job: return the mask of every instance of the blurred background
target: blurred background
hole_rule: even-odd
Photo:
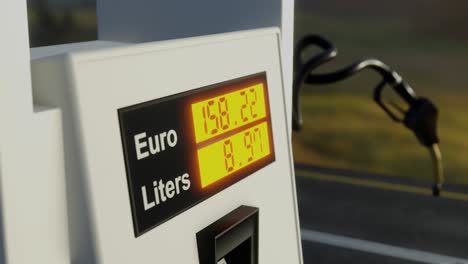
[[[372,71],[363,72],[348,80],[331,85],[304,86],[302,95],[304,126],[302,131],[293,133],[293,143],[301,225],[335,241],[348,241],[355,238],[395,246],[410,259],[397,254],[390,256],[391,247],[375,254],[381,244],[372,244],[367,248],[360,248],[362,240],[352,240],[351,245],[337,243],[325,245],[314,237],[313,241],[302,239],[305,263],[466,263],[468,260],[438,259],[433,255],[424,260],[428,253],[468,258],[468,205],[467,201],[468,167],[468,32],[468,0],[403,0],[383,1],[361,0],[296,0],[295,25],[295,41],[308,34],[318,33],[332,41],[338,49],[338,58],[319,70],[327,71],[339,68],[363,57],[377,57],[397,71],[418,95],[430,98],[439,107],[439,135],[447,185],[444,196],[437,199],[430,197],[429,187],[433,179],[431,159],[427,149],[421,146],[412,132],[399,123],[394,123],[372,99],[373,88],[382,79]]]
[[[97,27],[96,4],[96,0],[27,0],[30,43],[31,47],[36,47],[60,44],[77,42],[95,40],[97,39]]]
[[[297,41],[306,34],[319,33],[331,40],[339,50],[338,59],[327,69],[335,69],[363,57],[377,57],[395,69],[411,85],[418,95],[431,98],[440,109],[439,129],[447,179],[449,183],[468,184],[468,75],[466,71],[468,67],[468,1],[460,0],[444,1],[440,0],[384,1],[358,0],[353,1],[325,0],[300,0],[296,2],[295,35]],[[365,72],[347,81],[327,86],[309,86],[304,89],[303,109],[305,126],[302,132],[293,134],[295,161],[302,163],[310,163],[330,167],[348,168],[355,170],[377,172],[395,176],[419,178],[423,180],[431,180],[432,175],[430,159],[426,149],[420,146],[414,135],[400,124],[395,123],[372,101],[372,90],[381,78],[373,72]]]

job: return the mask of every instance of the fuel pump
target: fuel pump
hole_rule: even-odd
[[[68,193],[69,226],[71,249],[75,263],[142,263],[153,259],[157,263],[232,264],[301,263],[300,238],[294,180],[294,170],[289,142],[289,123],[285,106],[278,41],[281,35],[275,27],[181,39],[137,44],[103,41],[34,49],[31,70],[35,100],[38,104],[58,106],[62,111],[65,140],[64,153]]]
[[[382,79],[374,89],[373,96],[374,100],[394,122],[401,123],[415,134],[420,144],[428,149],[432,159],[433,165],[434,183],[432,187],[432,192],[434,196],[439,196],[444,182],[442,159],[441,153],[439,147],[439,140],[437,130],[438,109],[430,99],[417,96],[409,84],[405,82],[399,74],[384,63],[377,59],[371,58],[360,60],[333,72],[323,73],[313,73],[317,68],[322,65],[337,57],[338,52],[334,45],[328,40],[318,35],[308,35],[299,41],[295,49],[294,56],[294,67],[295,71],[293,87],[293,129],[297,131],[301,129],[303,123],[300,104],[300,92],[304,83],[315,85],[331,83],[341,81],[350,77],[364,70],[369,69],[374,71],[381,75]],[[394,90],[399,97],[408,105],[407,109],[391,101],[388,103],[383,99],[382,92],[387,85]],[[316,46],[323,50],[319,53],[303,61],[304,51],[311,46]]]
[[[130,1],[96,0],[97,39],[92,41],[31,48],[28,36],[28,12],[26,0],[11,0],[0,3],[0,30],[3,34],[0,67],[5,74],[1,77],[0,198],[0,263],[27,263],[126,264],[130,263],[237,264],[303,263],[290,134],[294,2],[283,0],[243,0],[224,3],[217,1]]]

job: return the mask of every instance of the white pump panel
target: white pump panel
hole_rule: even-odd
[[[72,47],[68,51],[50,56],[40,56],[32,61],[32,74],[34,98],[37,103],[59,107],[63,114],[68,210],[72,263],[174,263],[199,264],[196,233],[241,205],[259,208],[258,233],[258,255],[260,264],[281,263],[302,263],[300,238],[294,180],[294,174],[281,66],[280,35],[276,29],[264,29],[152,43],[124,45],[95,42],[90,50]],[[122,145],[122,136],[119,124],[119,109],[191,91],[195,89],[254,75],[262,72],[266,77],[275,160],[213,195],[199,201],[139,234],[135,232],[135,219],[132,215],[132,201],[129,196],[129,185],[125,152]],[[167,119],[177,118],[169,112],[160,112]],[[177,131],[179,140],[190,131]],[[192,180],[193,187],[199,183]]]

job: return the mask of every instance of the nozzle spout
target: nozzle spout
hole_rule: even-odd
[[[433,165],[434,183],[432,191],[433,192],[433,196],[440,196],[442,189],[444,181],[443,169],[442,158],[441,152],[438,144],[434,144],[429,147],[430,154],[433,161]]]

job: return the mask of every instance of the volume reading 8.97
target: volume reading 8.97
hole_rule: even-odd
[[[228,137],[202,148],[198,149],[198,157],[200,172],[201,184],[203,188],[267,156],[271,153],[269,133],[267,122],[264,122]]]

